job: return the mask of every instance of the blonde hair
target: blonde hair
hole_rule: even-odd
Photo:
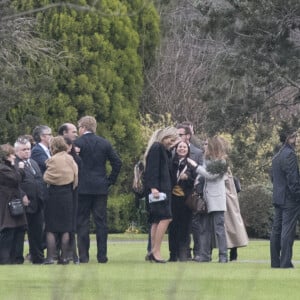
[[[97,128],[97,122],[95,118],[91,116],[84,116],[78,121],[78,125],[79,127],[83,127],[88,131],[95,133]]]
[[[215,136],[211,138],[208,138],[207,143],[208,141],[207,147],[205,153],[205,158],[208,159],[216,160],[219,159],[227,159],[227,153],[229,149],[229,144],[224,139],[219,136]]]
[[[68,147],[67,143],[66,143],[64,138],[62,136],[59,136],[51,138],[50,143],[50,150],[52,154],[53,155],[60,152],[67,151]]]
[[[157,142],[162,143],[163,140],[170,137],[177,139],[178,137],[177,130],[175,127],[169,126],[169,127],[158,129],[153,133],[148,142],[148,143],[144,156],[144,165],[146,165],[146,159],[149,151],[153,143]]]

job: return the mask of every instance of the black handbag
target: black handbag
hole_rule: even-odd
[[[24,214],[25,210],[21,199],[16,198],[16,199],[11,200],[8,204],[9,211],[11,216],[16,217],[14,216],[19,216]]]

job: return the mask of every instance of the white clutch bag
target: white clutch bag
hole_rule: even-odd
[[[149,195],[149,203],[158,202],[166,200],[167,196],[166,194],[161,192],[160,194],[159,192],[159,197],[157,198],[154,197],[152,193],[150,194]]]

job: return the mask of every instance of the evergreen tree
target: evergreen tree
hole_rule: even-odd
[[[202,14],[205,21],[201,27],[206,33],[209,38],[224,41],[224,50],[219,56],[219,69],[202,95],[209,109],[207,127],[213,131],[224,129],[232,132],[241,128],[251,120],[255,118],[255,122],[272,125],[272,117],[286,117],[298,111],[300,80],[299,76],[300,66],[300,50],[299,46],[300,38],[300,2],[295,0],[256,0],[252,1],[236,0],[210,1],[199,2],[197,7]],[[283,108],[287,111],[283,114]]]
[[[157,35],[158,19],[153,10],[153,5],[145,6],[135,14],[131,8],[137,9],[140,1],[130,1],[131,7],[126,2],[117,0],[103,1],[77,1],[61,3],[60,1],[26,1],[16,0],[17,7],[21,11],[35,10],[40,32],[44,38],[49,40],[53,39],[60,43],[65,59],[64,65],[59,67],[46,64],[42,67],[52,74],[55,79],[47,88],[51,94],[42,95],[38,98],[28,98],[26,104],[20,106],[15,113],[16,121],[23,114],[38,116],[41,123],[45,123],[52,127],[55,132],[60,124],[67,121],[76,123],[79,118],[84,115],[94,115],[98,122],[98,133],[112,142],[124,162],[121,181],[130,179],[127,174],[132,171],[132,163],[141,151],[141,134],[138,116],[140,96],[143,88],[143,64],[147,59],[141,57],[141,49],[147,49],[148,53],[152,53],[157,43],[157,39],[151,42],[149,37]],[[142,48],[138,30],[140,20],[146,20],[148,32],[143,31],[142,41],[148,41],[149,46]],[[36,73],[33,78],[38,87],[41,84]],[[130,188],[130,184],[124,185]],[[153,20],[148,16],[153,16]]]

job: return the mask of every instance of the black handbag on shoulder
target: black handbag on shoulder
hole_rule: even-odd
[[[24,206],[21,199],[15,198],[16,199],[12,199],[8,204],[9,211],[11,216],[14,217],[18,216],[23,215],[25,211]]]

